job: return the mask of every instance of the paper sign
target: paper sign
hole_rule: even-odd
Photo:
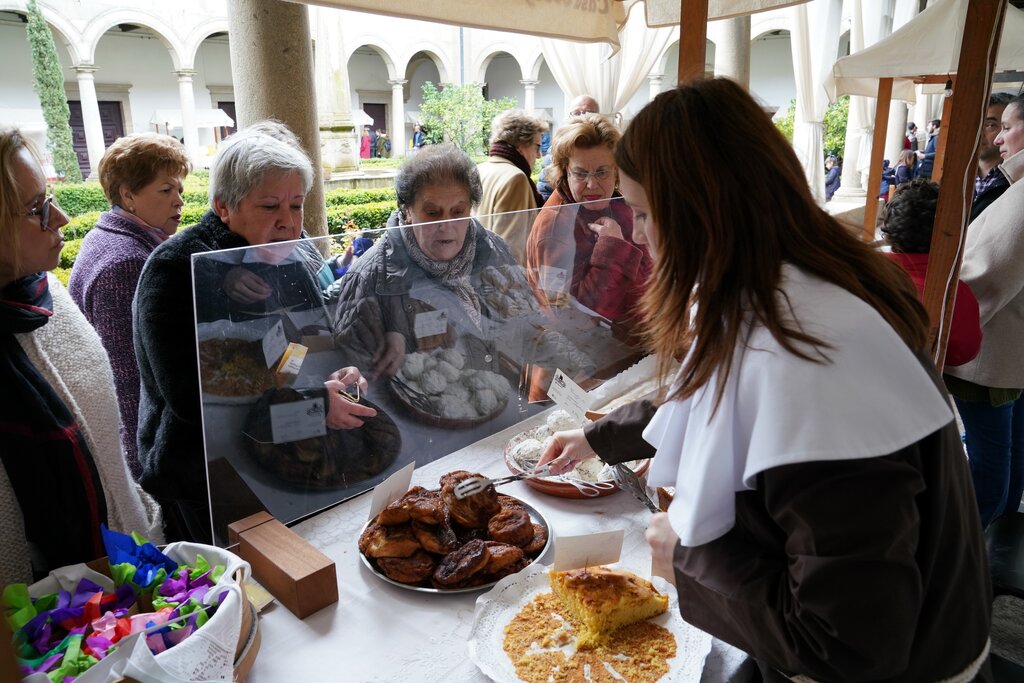
[[[288,344],[287,348],[282,357],[276,371],[278,375],[297,376],[305,359],[307,350],[305,346],[293,342]]]
[[[442,309],[416,314],[414,324],[414,333],[417,338],[423,338],[441,335],[447,333],[447,314]]]
[[[409,490],[415,466],[414,461],[389,477],[375,487],[369,513],[369,519],[373,518],[390,503],[397,500]]]
[[[283,325],[279,320],[263,338],[262,344],[266,365],[269,368],[273,367],[281,357],[287,348],[288,343],[285,333]]]
[[[560,294],[567,291],[568,271],[564,269],[552,266],[541,265],[539,269],[539,280],[542,290],[550,294]]]
[[[314,398],[303,400],[271,405],[270,410],[272,437],[275,444],[286,443],[326,435],[326,425],[325,399],[321,398]]]
[[[577,568],[611,564],[618,562],[620,558],[624,536],[624,530],[619,530],[576,536],[559,536],[555,549],[555,554],[553,567],[554,571],[564,571]]]
[[[585,412],[590,401],[586,392],[571,379],[566,376],[562,370],[558,368],[547,391],[548,396],[553,400],[563,409],[571,415],[581,421],[585,420]]]

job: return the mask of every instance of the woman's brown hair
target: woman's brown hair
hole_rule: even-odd
[[[124,187],[132,192],[138,192],[153,181],[161,171],[172,177],[184,180],[192,168],[183,145],[173,137],[152,132],[145,132],[119,137],[105,152],[98,166],[99,179],[105,195],[112,206],[122,204],[121,191]]]
[[[715,402],[720,401],[737,344],[742,341],[750,321],[764,326],[785,350],[809,361],[827,362],[828,344],[804,332],[778,293],[782,264],[788,263],[851,292],[877,310],[913,351],[924,350],[927,338],[927,315],[910,281],[900,267],[851,234],[815,202],[793,149],[753,98],[735,82],[720,78],[695,81],[660,94],[635,117],[615,150],[618,169],[644,187],[657,228],[654,243],[657,253],[652,280],[641,302],[649,344],[658,355],[663,377],[673,359],[683,358],[692,349],[668,398],[688,398],[718,374]]]
[[[573,197],[566,182],[569,168],[570,159],[575,150],[584,150],[602,146],[612,151],[622,135],[610,119],[600,114],[588,113],[572,117],[558,129],[551,143],[551,163],[546,170],[547,178],[550,185],[557,188],[566,202],[580,201]]]

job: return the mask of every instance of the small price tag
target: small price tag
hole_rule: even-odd
[[[323,397],[272,405],[270,407],[272,439],[275,444],[286,443],[326,435],[326,415]]]
[[[590,400],[586,392],[570,378],[566,376],[562,370],[558,369],[555,374],[547,391],[548,396],[571,415],[580,420],[585,420],[585,413]]]
[[[617,563],[620,559],[624,535],[624,531],[620,529],[612,531],[575,536],[559,536],[558,541],[555,546],[555,554],[553,566],[554,571],[564,571],[577,568]]]
[[[550,294],[561,294],[568,291],[567,283],[568,281],[568,271],[564,269],[552,266],[541,265],[539,269],[539,280],[542,290]]]
[[[447,315],[445,311],[441,310],[436,310],[417,314],[414,323],[414,333],[417,338],[423,338],[436,336],[445,334],[447,331]]]
[[[278,375],[286,375],[297,376],[305,359],[307,351],[305,346],[293,342],[288,344],[287,348],[282,357],[276,371]]]
[[[415,466],[414,461],[389,477],[375,487],[369,511],[369,519],[373,518],[385,507],[393,501],[397,500],[409,490]]]
[[[288,343],[282,322],[278,321],[263,338],[262,343],[262,347],[267,368],[270,368],[274,366],[286,350]]]

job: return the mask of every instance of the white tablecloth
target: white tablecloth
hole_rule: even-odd
[[[466,641],[470,634],[477,593],[442,595],[405,590],[382,581],[361,563],[356,540],[367,518],[372,493],[364,494],[298,525],[294,530],[336,562],[340,601],[300,621],[281,605],[274,605],[262,615],[262,646],[248,683],[280,683],[286,681],[398,682],[443,681],[450,683],[484,682],[489,680],[468,658]],[[650,571],[650,552],[643,536],[649,512],[626,492],[591,500],[566,500],[539,493],[518,481],[501,489],[528,502],[544,514],[556,537],[619,529],[625,530],[622,562],[632,568]],[[544,413],[416,470],[412,483],[435,488],[440,474],[464,468],[491,476],[507,475],[502,453],[505,442],[519,431],[543,423]],[[716,640],[700,681],[713,683],[743,679],[745,654]],[[541,561],[551,563],[553,545]]]

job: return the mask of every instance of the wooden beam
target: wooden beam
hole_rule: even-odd
[[[932,75],[920,76],[913,79],[916,84],[936,84],[943,85],[952,77],[949,75],[945,75],[940,74],[936,75]]]
[[[708,0],[680,0],[680,36],[677,80],[680,85],[692,79],[705,77],[707,30]]]
[[[876,101],[876,106],[866,202],[862,237],[864,241],[871,242],[875,241],[875,231],[878,207],[878,196],[881,183],[882,167],[893,84],[893,77],[879,79]]]
[[[943,110],[941,116],[941,123],[939,135],[936,146],[936,155],[934,159],[932,174],[932,180],[936,182],[941,182],[946,146],[947,136],[940,132],[946,129],[952,110],[952,97],[946,97],[943,102]]]
[[[933,359],[940,370],[943,366],[966,232],[965,227],[973,194],[975,156],[988,96],[990,82],[999,45],[1007,2],[988,1],[968,3],[957,72],[964,75],[954,92],[950,112],[942,126],[946,142],[943,174],[945,179],[940,188],[923,298],[930,320],[929,336]]]

